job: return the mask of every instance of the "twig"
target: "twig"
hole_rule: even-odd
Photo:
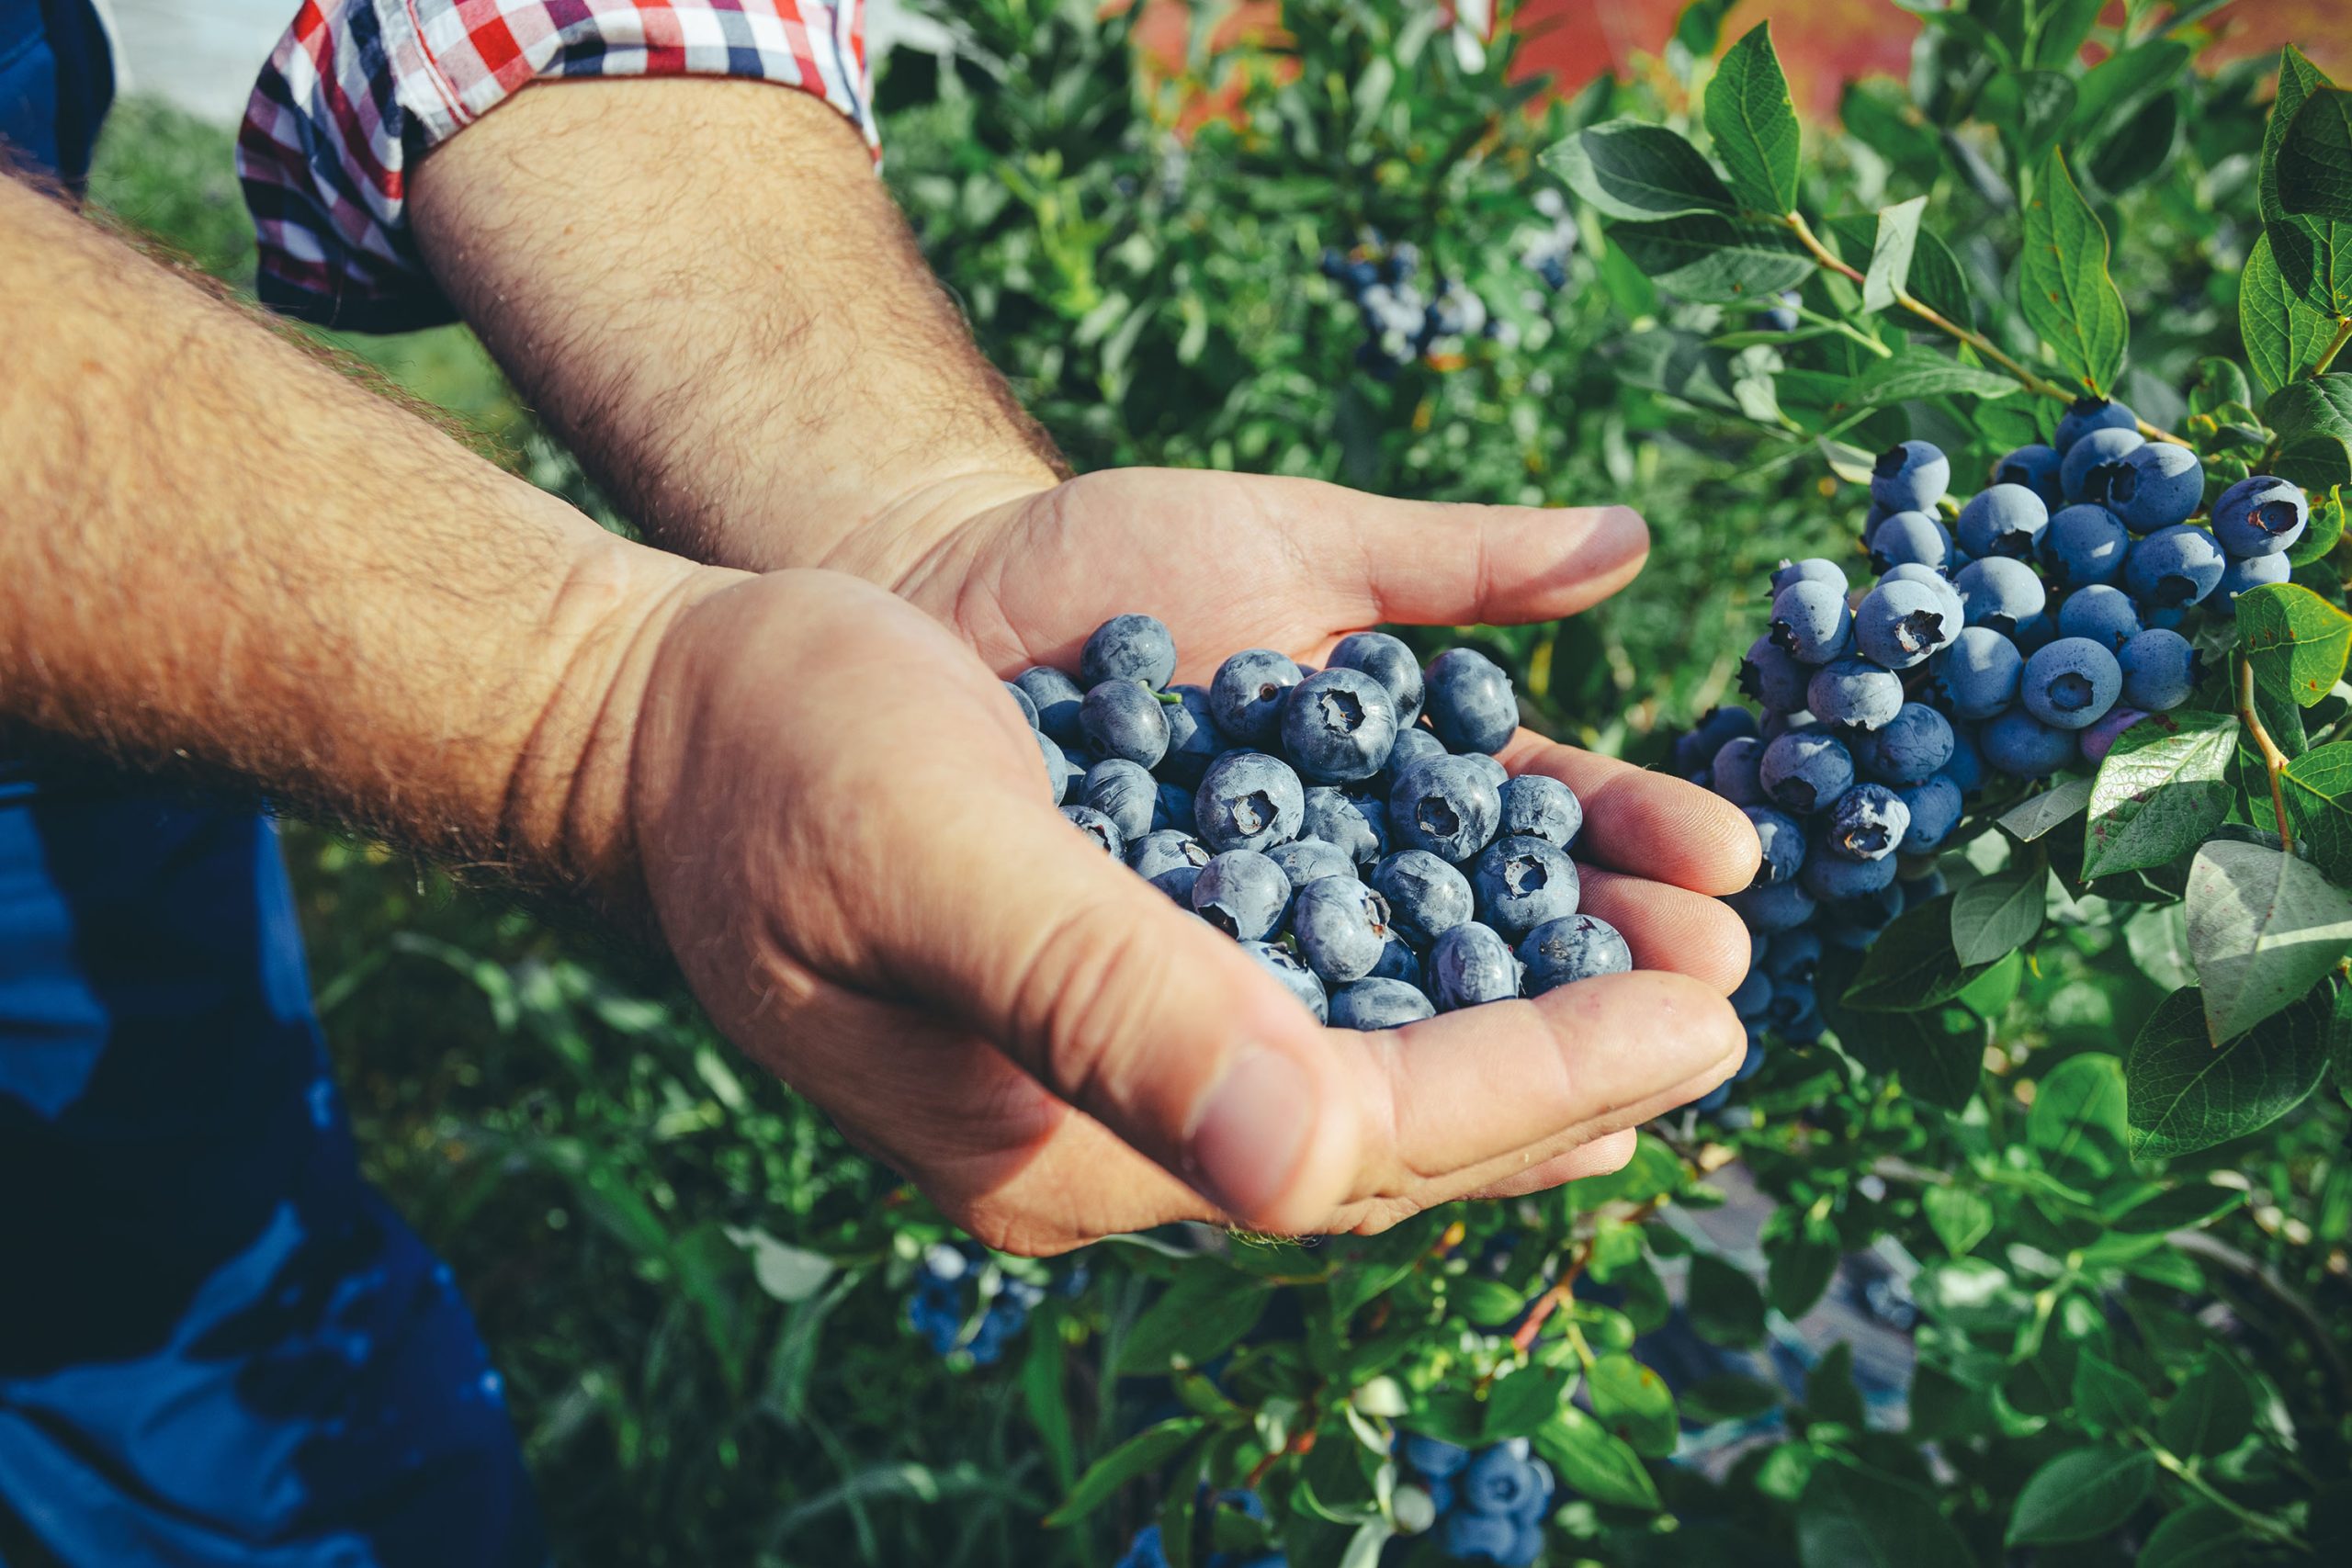
[[[2312,369],[2311,376],[2315,378],[2325,374],[2348,342],[2352,342],[2352,316],[2338,317],[2336,333]]]
[[[1512,1337],[1512,1344],[1518,1351],[1524,1353],[1531,1349],[1544,1325],[1557,1309],[1573,1299],[1574,1286],[1589,1259],[1592,1248],[1590,1241],[1580,1246],[1557,1281],[1539,1297],[1531,1308],[1528,1316]]]
[[[2284,804],[2280,777],[2290,760],[2279,750],[2261,723],[2255,705],[2253,671],[2249,659],[2239,659],[2239,716],[2256,743],[2266,766],[2282,852],[2292,853],[2294,842]]]
[[[2335,1341],[2334,1333],[2315,1307],[2270,1265],[2213,1236],[2191,1230],[2168,1234],[2166,1241],[2179,1252],[2204,1260],[2256,1284],[2296,1319],[2304,1331],[2315,1354],[2327,1365],[2345,1398],[2352,1401],[2352,1367]]]

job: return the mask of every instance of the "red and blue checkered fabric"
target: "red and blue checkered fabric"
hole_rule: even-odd
[[[239,138],[238,170],[260,239],[259,297],[273,308],[314,321],[369,331],[401,331],[451,320],[454,314],[426,273],[405,219],[405,175],[410,164],[537,78],[701,74],[763,80],[817,94],[851,119],[876,146],[861,0],[306,0],[258,79]]]

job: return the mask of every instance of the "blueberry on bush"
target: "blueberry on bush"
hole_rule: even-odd
[[[2222,492],[2212,508],[2213,534],[2231,556],[2243,557],[2268,555],[2290,549],[2301,536],[2308,524],[2308,500],[2302,489],[2272,476],[2257,475],[2237,481]]]
[[[1906,439],[1881,454],[1873,466],[1870,486],[1872,501],[1891,511],[1919,511],[1930,507],[1943,495],[1950,483],[1951,467],[1943,453],[1928,442]]]

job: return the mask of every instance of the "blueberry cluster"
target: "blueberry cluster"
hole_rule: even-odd
[[[1562,195],[1555,189],[1539,189],[1533,199],[1537,213],[1548,221],[1548,227],[1533,234],[1521,248],[1520,262],[1554,291],[1564,289],[1567,282],[1566,264],[1580,242],[1576,220]]]
[[[1543,1550],[1544,1521],[1555,1492],[1555,1476],[1544,1461],[1532,1456],[1527,1439],[1518,1438],[1475,1451],[1426,1436],[1406,1435],[1398,1444],[1399,1456],[1409,1475],[1408,1484],[1427,1495],[1427,1522],[1442,1551],[1454,1561],[1508,1568],[1530,1568]],[[1422,1511],[1401,1488],[1396,1506],[1400,1525],[1420,1524],[1407,1514]]]
[[[2024,446],[1999,460],[1988,486],[1959,505],[1946,498],[1951,466],[1931,443],[1906,440],[1877,458],[1862,542],[1875,580],[1856,585],[1838,563],[1822,558],[1784,564],[1773,576],[1770,629],[1747,650],[1742,688],[1762,709],[1718,708],[1676,743],[1677,769],[1745,810],[1758,833],[1764,862],[1753,886],[1731,900],[1753,933],[1752,971],[1732,999],[1750,1031],[1749,1075],[1765,1034],[1804,1043],[1822,1032],[1813,978],[1826,944],[1860,949],[1911,902],[1941,891],[1934,860],[1990,775],[2038,780],[2081,761],[2094,767],[2132,722],[2187,702],[2200,674],[2196,649],[2182,630],[2194,612],[2232,615],[2238,593],[2288,578],[2288,552],[2307,527],[2308,500],[2295,485],[2262,475],[2222,489],[2203,523],[2204,469],[2187,446],[2143,440],[2133,412],[2116,401],[2084,400],[2061,418],[2050,444]]]
[[[1140,1529],[1114,1568],[1171,1568],[1160,1525],[1154,1523]],[[1203,1494],[1207,1504],[1200,1512],[1213,1518],[1216,1509],[1231,1509],[1253,1520],[1265,1521],[1264,1503],[1253,1490]],[[1286,1559],[1279,1551],[1249,1555],[1234,1551],[1213,1551],[1204,1559],[1193,1555],[1189,1560],[1204,1562],[1204,1568],[1286,1568]]]
[[[1427,292],[1416,279],[1421,268],[1418,248],[1408,242],[1387,244],[1374,231],[1351,250],[1327,249],[1320,269],[1348,290],[1358,310],[1366,337],[1357,353],[1358,363],[1384,380],[1418,360],[1443,369],[1457,366],[1470,338],[1508,336],[1508,325],[1490,317],[1484,300],[1459,279],[1441,275]]]
[[[941,1357],[963,1349],[979,1366],[992,1365],[1026,1325],[1030,1312],[1045,1299],[1046,1290],[1027,1280],[1003,1274],[989,1280],[983,1256],[970,1249],[943,1242],[926,1248],[918,1269],[915,1291],[908,1304],[909,1325]],[[994,1284],[992,1293],[983,1295],[986,1284]]]
[[[1374,1031],[1633,967],[1628,944],[1605,920],[1579,912],[1580,877],[1569,852],[1583,824],[1582,806],[1567,785],[1542,774],[1510,775],[1496,757],[1518,730],[1519,705],[1507,673],[1477,650],[1453,648],[1422,666],[1400,639],[1367,632],[1341,639],[1320,671],[1263,649],[1228,657],[1207,685],[1170,685],[1178,658],[1168,628],[1148,615],[1123,615],[1099,627],[1083,646],[1079,680],[1043,665],[1023,671],[1007,689],[1035,729],[1051,794],[1075,826],[1174,900],[1232,937],[1325,1023]]]

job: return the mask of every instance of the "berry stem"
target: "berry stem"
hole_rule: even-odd
[[[1895,302],[1930,326],[1963,343],[2015,378],[2030,391],[2064,401],[2074,401],[2075,394],[2064,387],[2040,375],[1979,333],[1958,324],[1911,295],[1905,288],[1894,290]],[[1802,214],[1794,211],[1776,216],[1817,263],[1860,285],[1866,281],[1865,275],[1837,255],[1816,235]],[[2143,438],[2188,446],[2182,438],[2143,420],[2135,422]]]
[[[2239,715],[2260,751],[2266,766],[2282,852],[2292,853],[2294,842],[2284,805],[2281,774],[2290,761],[2279,750],[2260,721],[2254,701],[2254,677],[2250,660],[2243,658],[2238,660]]]
[[[2325,375],[2348,342],[2352,342],[2352,314],[2338,318],[2335,336],[2315,363],[2310,374],[2313,379]]]

